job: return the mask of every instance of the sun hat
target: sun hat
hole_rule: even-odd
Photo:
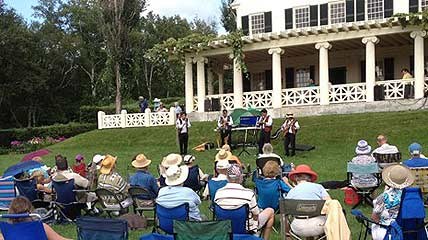
[[[238,178],[242,176],[242,171],[240,166],[235,164],[232,164],[227,170],[227,176],[230,178]]]
[[[84,158],[85,157],[81,154],[77,154],[75,158],[75,160],[80,161],[82,161]]]
[[[393,188],[401,189],[411,186],[415,179],[413,174],[409,168],[403,165],[399,164],[396,164],[383,169],[382,174],[382,178],[386,185],[387,185]]]
[[[420,144],[415,142],[415,143],[410,144],[408,148],[409,151],[411,155],[414,155],[421,154],[422,150],[422,146]]]
[[[216,169],[228,169],[230,166],[230,164],[228,160],[220,160],[216,162]]]
[[[178,166],[182,161],[182,156],[178,154],[170,154],[163,158],[163,159],[161,163],[162,166],[166,168],[168,168],[172,166]]]
[[[215,157],[215,161],[224,160],[229,160],[229,159],[232,155],[233,154],[229,151],[223,150],[225,149],[220,149],[218,153],[217,153]]]
[[[106,155],[104,159],[101,163],[100,173],[103,174],[109,174],[113,168],[116,162],[117,158],[110,155]]]
[[[193,163],[191,162],[195,161],[195,157],[192,155],[185,155],[183,159],[183,162],[186,164]]]
[[[357,144],[357,146],[355,150],[355,153],[359,155],[365,155],[370,154],[371,150],[371,147],[366,140],[359,140]]]
[[[316,181],[318,177],[317,173],[312,170],[311,167],[305,164],[300,164],[302,165],[299,165],[293,170],[289,173],[289,179],[293,181],[295,181],[295,176],[298,174],[307,174],[311,176],[311,182],[315,182]]]
[[[186,166],[179,166],[175,165],[170,167],[166,170],[165,176],[166,175],[165,183],[169,186],[176,186],[181,184],[185,182],[188,176],[189,170],[190,169]]]
[[[146,158],[147,157],[143,154],[138,154],[135,159],[131,163],[132,166],[136,168],[142,168],[146,167],[150,165],[152,161]]]
[[[290,112],[287,112],[286,115],[288,117],[294,117],[294,113]]]

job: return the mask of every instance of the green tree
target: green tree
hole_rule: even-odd
[[[222,0],[222,4],[220,8],[221,14],[221,21],[222,25],[227,32],[229,33],[233,32],[237,30],[236,19],[236,15],[235,11],[231,8],[231,5],[234,0]]]

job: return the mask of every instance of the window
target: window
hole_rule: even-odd
[[[341,2],[334,2],[330,4],[330,24],[342,23],[346,21],[345,7],[345,3],[343,1]]]
[[[424,11],[427,9],[428,5],[428,0],[421,0],[421,10]]]
[[[367,0],[367,19],[369,20],[382,19],[384,16],[384,11],[383,0]]]
[[[310,24],[310,18],[309,11],[309,7],[302,7],[304,8],[299,8],[295,9],[295,28],[299,28],[308,27]]]
[[[264,33],[265,29],[265,22],[264,15],[262,12],[261,14],[257,14],[253,15],[250,16],[251,22],[250,20],[251,27],[250,25],[251,33],[251,34],[255,34]]]
[[[256,73],[252,73],[252,77],[253,79],[252,84],[253,84],[251,88],[252,90],[256,90],[256,91],[260,90],[264,90],[266,89],[265,82],[265,72],[258,72]]]
[[[297,69],[296,74],[296,87],[306,87],[310,85],[311,84],[310,77],[310,72],[309,68],[306,68],[302,69]]]

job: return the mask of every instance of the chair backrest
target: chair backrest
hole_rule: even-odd
[[[414,180],[413,186],[419,187],[421,189],[422,193],[428,193],[428,167],[419,167],[417,168],[410,168],[415,177],[415,182]]]
[[[16,196],[14,180],[13,177],[8,177],[4,178],[0,178],[0,210],[8,210],[11,202]]]
[[[140,199],[154,200],[155,198],[150,192],[149,190],[143,187],[139,186],[131,186],[128,190],[129,195],[131,196],[133,200]]]
[[[215,199],[215,195],[218,189],[219,189],[225,186],[228,182],[227,180],[219,180],[217,181],[213,180],[209,180],[208,183],[208,187],[210,199],[213,200]]]
[[[246,234],[247,232],[247,226],[249,223],[249,205],[245,204],[240,207],[236,209],[227,209],[221,208],[218,204],[214,203],[213,206],[214,206],[214,210],[213,212],[215,220],[231,220],[232,224],[232,233],[235,234]]]
[[[375,174],[380,172],[378,163],[356,164],[358,163],[347,162],[347,171],[348,173],[357,174]]]
[[[99,201],[103,208],[107,209],[110,208],[118,208],[116,207],[122,208],[121,202],[113,192],[107,189],[101,188],[99,188],[95,190],[95,192]]]
[[[36,179],[30,178],[31,179],[27,179],[21,180],[15,179],[15,187],[16,187],[18,191],[18,195],[23,196],[24,196],[30,200],[31,201],[37,200],[38,199],[37,184]]]
[[[201,188],[200,180],[199,175],[199,167],[200,166],[196,165],[189,168],[189,173],[187,178],[183,185],[185,187],[186,187],[190,188],[196,192],[200,190]]]
[[[283,181],[279,179],[272,179],[256,178],[255,180],[254,178],[255,185],[255,189],[258,197],[257,201],[259,208],[264,209],[269,207],[274,209],[275,211],[279,209],[279,201],[281,197],[281,190],[279,181]]]
[[[268,161],[275,161],[280,167],[281,165],[281,160],[277,157],[273,156],[269,156],[267,157],[260,157],[256,159],[256,164],[258,171],[259,174],[262,175],[263,175],[262,170],[265,165]]]
[[[185,203],[178,206],[172,208],[168,208],[164,207],[159,204],[156,204],[155,209],[155,214],[157,223],[156,227],[160,229],[168,234],[173,234],[173,220],[180,220],[185,221],[189,220],[189,203]]]
[[[81,217],[76,219],[77,233],[77,240],[96,240],[100,239],[107,240],[128,240],[128,224],[126,220],[120,219],[110,219],[91,217]]]
[[[25,222],[15,223],[11,223],[0,221],[0,229],[4,239],[7,240],[12,240],[16,239],[23,240],[31,240],[35,239],[42,240],[48,240],[42,222],[38,220],[36,221]],[[6,214],[1,216],[1,218],[26,218],[31,217],[34,215],[26,214]]]
[[[56,202],[62,203],[65,204],[69,204],[75,202],[76,202],[76,195],[74,191],[74,179],[69,179],[71,180],[61,181],[52,181],[52,186],[56,194]]]
[[[325,200],[308,200],[288,199],[281,199],[280,202],[280,213],[283,214],[291,216],[295,216],[314,217],[322,215],[321,212],[325,202]]]
[[[373,156],[377,161],[380,167],[384,168],[385,167],[393,164],[397,164],[401,162],[401,154],[399,151],[398,153],[382,154],[378,153],[374,153],[372,154]]]
[[[424,207],[424,203],[421,191],[419,188],[413,188],[409,187],[404,189],[403,190],[402,196],[400,204],[400,210],[396,221],[401,228],[402,228],[404,239],[410,239],[427,240],[427,235],[424,226],[424,220],[426,215]]]
[[[174,220],[174,230],[175,240],[201,239],[220,240],[227,240],[231,239],[231,234],[232,230],[231,225],[231,221],[227,220],[223,221],[180,221]]]

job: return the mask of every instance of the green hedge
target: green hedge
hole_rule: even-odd
[[[15,140],[22,141],[27,141],[35,137],[39,137],[43,138],[50,137],[55,138],[64,137],[68,138],[86,132],[96,129],[97,125],[94,123],[87,123],[83,124],[77,123],[72,123],[68,124],[58,124],[49,126],[30,128],[8,129],[0,130],[0,146],[9,147],[11,142]]]

